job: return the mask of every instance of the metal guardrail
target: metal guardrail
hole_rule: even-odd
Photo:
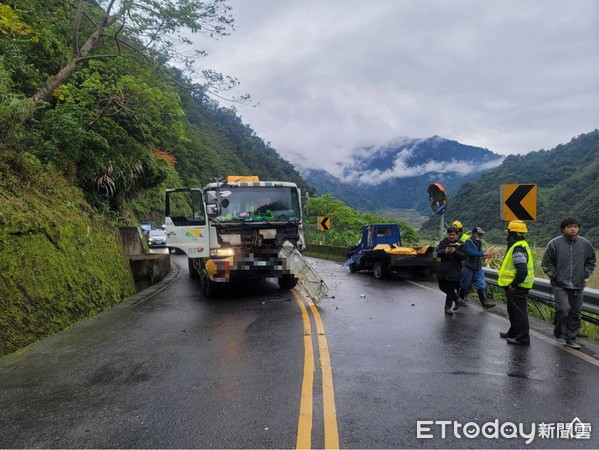
[[[320,253],[326,254],[338,257],[341,259],[347,259],[346,255],[348,251],[347,247],[330,246],[324,245],[311,244],[307,244],[306,247],[309,252]]]
[[[552,289],[549,280],[541,278],[535,277],[533,287],[529,292],[529,297],[544,303],[555,308],[555,302]],[[589,288],[585,288],[583,292],[583,312],[599,315],[599,290]],[[496,269],[484,268],[485,280],[490,284],[497,286],[498,272]],[[599,325],[599,318],[591,317],[583,315],[583,319]]]
[[[552,289],[549,280],[541,278],[535,277],[533,287],[529,292],[529,297],[533,299],[555,308],[555,303]],[[583,313],[587,313],[599,315],[599,289],[585,288],[583,292]],[[345,256],[348,248],[342,247],[317,245],[313,244],[307,244],[308,250],[312,252],[329,254],[340,257]],[[484,268],[485,278],[489,284],[497,286],[498,272],[496,269]],[[594,324],[599,325],[599,318],[583,315],[583,319]]]

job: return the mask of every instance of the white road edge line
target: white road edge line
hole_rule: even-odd
[[[536,337],[573,355],[589,363],[599,367],[599,360],[580,351],[575,350],[568,347],[556,343],[553,339],[542,334],[536,331],[531,329],[529,333]],[[445,295],[440,290],[434,289],[430,287],[413,281],[407,280],[410,283],[416,286],[432,292],[438,293],[441,297]],[[491,316],[498,320],[509,323],[509,320],[504,317],[495,314],[491,314]]]

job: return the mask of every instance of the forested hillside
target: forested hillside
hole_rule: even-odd
[[[8,157],[26,153],[43,168],[60,173],[81,189],[91,205],[106,214],[132,221],[138,216],[160,218],[163,187],[179,187],[183,184],[198,186],[215,177],[230,174],[254,174],[265,178],[295,181],[306,188],[306,184],[298,172],[239,119],[234,110],[219,106],[209,95],[218,84],[220,96],[228,96],[227,89],[236,83],[218,74],[206,72],[203,84],[198,84],[166,64],[173,55],[168,33],[189,26],[195,19],[207,35],[226,35],[230,30],[231,19],[225,2],[218,0],[200,3],[188,8],[185,2],[163,2],[117,2],[112,10],[105,9],[110,2],[98,2],[95,8],[87,2],[52,0],[12,0],[1,4],[0,36],[0,93],[3,102],[0,111],[0,150]],[[86,47],[102,23],[109,23],[90,49]],[[172,23],[160,23],[163,17],[169,17]]]
[[[450,195],[450,205],[445,221],[449,223],[459,218],[468,228],[480,226],[487,230],[496,230],[489,236],[504,239],[506,223],[500,219],[500,188],[502,184],[524,184],[533,183],[538,185],[537,221],[528,223],[531,239],[542,246],[551,238],[559,234],[559,222],[566,217],[576,217],[581,223],[581,234],[591,240],[595,247],[599,247],[599,224],[598,220],[599,202],[599,130],[595,130],[572,139],[569,143],[558,146],[551,150],[544,150],[507,157],[501,166],[486,172],[477,180],[466,184],[454,195]],[[437,229],[438,217],[432,217],[424,228],[430,233]]]
[[[274,149],[267,144],[247,125],[242,122],[233,109],[218,107],[204,97],[182,95],[185,114],[185,137],[189,140],[174,151],[176,169],[184,183],[190,185],[202,184],[212,177],[230,174],[250,174],[257,175],[262,179],[294,181],[303,188],[307,188],[306,182],[296,169],[288,162],[282,159]]]
[[[141,218],[162,222],[165,187],[200,186],[211,178],[235,174],[253,174],[265,178],[294,181],[306,188],[304,179],[229,108],[219,106],[210,95],[228,96],[228,88],[236,85],[235,80],[205,70],[201,82],[168,65],[176,57],[177,37],[184,28],[208,38],[229,34],[232,22],[225,0],[209,0],[205,2],[137,0],[133,2],[41,0],[3,0],[0,6],[0,356],[23,347],[117,303],[134,293],[134,284],[117,239],[116,225],[136,225]]]

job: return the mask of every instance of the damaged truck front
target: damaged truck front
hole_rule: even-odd
[[[167,247],[182,250],[188,257],[189,272],[192,278],[199,278],[203,294],[207,297],[213,296],[221,284],[252,279],[277,278],[281,289],[292,289],[300,281],[312,296],[319,299],[326,295],[326,286],[301,255],[305,248],[300,190],[293,182],[261,181],[253,177],[228,177],[226,181],[209,183],[203,188],[168,189],[166,193],[166,217]]]

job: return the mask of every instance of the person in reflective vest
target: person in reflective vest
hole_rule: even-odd
[[[534,264],[532,252],[524,237],[528,231],[527,226],[523,221],[513,220],[508,225],[507,250],[501,265],[498,276],[498,285],[505,289],[510,326],[509,331],[500,333],[500,337],[505,338],[509,344],[518,345],[530,345],[529,324],[527,309],[527,296],[534,282]]]
[[[460,241],[464,243],[470,238],[471,234],[466,232],[467,233],[462,233],[460,237]]]

